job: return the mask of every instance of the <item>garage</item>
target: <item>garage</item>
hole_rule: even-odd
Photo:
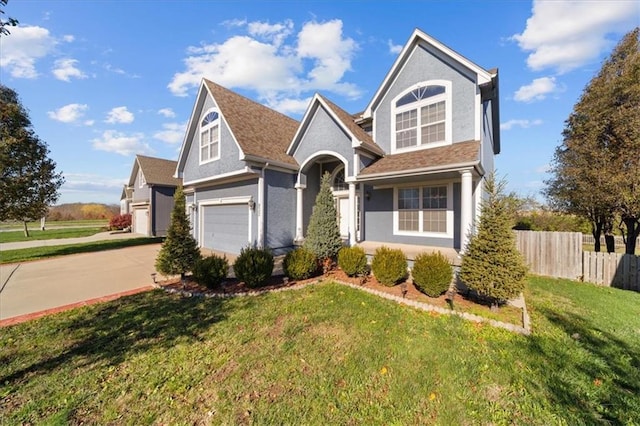
[[[132,222],[133,232],[144,235],[148,235],[149,229],[149,216],[148,211],[149,213],[148,207],[143,209],[134,209],[133,213]]]
[[[234,254],[238,254],[242,248],[246,247],[249,243],[250,222],[249,209],[246,203],[240,204],[201,205],[202,228],[201,235],[202,246],[214,250]]]

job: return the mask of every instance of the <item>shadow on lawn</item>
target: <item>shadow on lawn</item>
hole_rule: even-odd
[[[61,321],[57,327],[57,332],[66,343],[58,350],[52,348],[52,353],[41,355],[38,361],[0,378],[0,383],[9,384],[16,384],[24,378],[36,374],[46,374],[67,363],[72,363],[77,368],[99,364],[117,365],[132,355],[159,348],[170,348],[180,342],[202,340],[202,335],[211,325],[224,319],[225,301],[220,299],[188,298],[159,295],[158,290],[119,299],[110,303],[97,305],[84,310],[67,321]]]
[[[544,335],[533,336],[529,339],[531,352],[537,355],[540,362],[534,367],[537,371],[529,377],[537,382],[532,385],[543,386],[553,405],[561,408],[562,412],[572,417],[568,423],[575,421],[584,424],[627,424],[637,422],[640,418],[640,354],[637,350],[607,331],[597,327],[588,319],[572,313],[559,313],[547,308],[539,308],[538,312],[543,315],[555,326],[570,336],[570,341],[558,339],[554,336]]]

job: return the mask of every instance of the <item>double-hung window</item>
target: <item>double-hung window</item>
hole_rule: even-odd
[[[450,104],[450,82],[438,81],[418,85],[396,98],[393,105],[393,118],[395,137],[394,152],[442,145],[450,142],[450,123],[451,119]]]
[[[449,234],[451,225],[449,224],[450,216],[448,209],[449,195],[448,185],[440,185],[438,186],[422,186],[397,188],[396,199],[396,221],[395,228],[398,233],[423,234]]]
[[[200,137],[200,163],[206,163],[218,159],[220,154],[219,137],[220,132],[219,115],[216,111],[209,111],[204,117],[201,122]]]

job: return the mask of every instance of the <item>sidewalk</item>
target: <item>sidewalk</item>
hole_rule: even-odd
[[[0,243],[0,251],[49,246],[53,246],[85,243],[108,240],[137,238],[144,237],[144,235],[127,232],[118,232],[108,231],[85,237],[38,240],[16,242],[4,243]]]

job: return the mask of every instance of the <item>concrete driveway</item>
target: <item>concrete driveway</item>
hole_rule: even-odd
[[[150,288],[152,281],[151,274],[155,272],[154,264],[161,244],[148,245],[91,253],[72,255],[50,259],[16,264],[0,265],[0,321],[49,310],[123,293],[128,294],[144,288]]]

